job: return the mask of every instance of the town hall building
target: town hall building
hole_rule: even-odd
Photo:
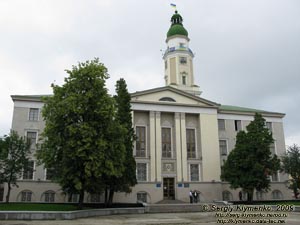
[[[272,112],[235,106],[224,105],[202,98],[200,88],[195,82],[195,76],[193,68],[194,53],[189,46],[190,41],[187,30],[184,28],[182,16],[176,10],[171,19],[171,25],[168,31],[166,40],[167,48],[163,56],[164,64],[164,72],[161,78],[165,80],[165,86],[133,93],[131,95],[133,122],[137,138],[134,147],[134,155],[136,162],[136,170],[138,183],[130,194],[116,193],[114,202],[134,202],[141,201],[151,203],[156,203],[164,200],[189,202],[189,190],[196,190],[200,195],[200,202],[211,202],[215,200],[238,200],[239,189],[235,190],[231,189],[229,184],[220,180],[221,166],[231,150],[235,147],[236,135],[240,130],[245,130],[247,125],[253,120],[256,112],[261,113],[266,120],[266,125],[272,133],[275,141],[271,148],[272,153],[281,156],[285,151],[285,142],[283,126],[283,113]],[[45,126],[41,113],[43,103],[40,96],[22,95],[11,95],[14,105],[12,129],[32,140],[32,154],[30,166],[24,170],[23,174],[18,183],[19,187],[12,188],[10,201],[29,202],[78,202],[78,195],[67,196],[58,184],[51,182],[51,171],[47,171],[42,165],[38,165],[34,156],[36,144]],[[254,199],[260,200],[271,199],[291,199],[291,193],[286,186],[287,175],[278,172],[270,176],[271,188],[269,192],[254,192]],[[84,202],[104,202],[104,196],[100,194],[87,194]]]

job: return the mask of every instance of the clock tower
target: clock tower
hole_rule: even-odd
[[[195,95],[200,95],[201,93],[199,86],[195,85],[194,80],[193,61],[194,55],[192,51],[189,47],[189,39],[187,30],[184,27],[182,23],[183,20],[180,14],[179,15],[177,9],[174,14],[171,18],[171,26],[167,33],[167,37],[166,41],[167,45],[167,49],[164,54],[163,58],[165,66],[165,82],[166,86],[171,86],[182,90]]]

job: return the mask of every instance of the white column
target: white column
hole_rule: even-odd
[[[176,156],[177,174],[177,182],[182,182],[182,166],[181,143],[181,137],[180,120],[180,113],[175,113],[175,132],[176,150]]]
[[[151,182],[155,182],[156,180],[156,153],[155,130],[155,112],[151,111],[149,112],[150,130],[150,180]]]
[[[182,175],[183,181],[188,181],[187,158],[187,154],[186,137],[186,128],[185,113],[180,113],[180,117],[181,135],[181,151],[182,159],[181,157],[182,163]]]
[[[156,174],[157,182],[161,182],[162,181],[161,174],[161,160],[162,154],[161,147],[162,149],[161,138],[161,118],[160,112],[155,112],[155,121],[156,145]]]

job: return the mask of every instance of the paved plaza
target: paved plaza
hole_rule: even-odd
[[[214,213],[208,213],[199,212],[195,213],[168,213],[146,214],[115,215],[96,217],[82,219],[72,220],[65,220],[31,221],[0,221],[0,225],[99,225],[117,225],[121,224],[130,225],[187,225],[208,224],[212,225],[217,224],[221,224],[223,223],[218,223]],[[286,225],[298,225],[300,222],[300,213],[289,213],[287,218],[284,221]],[[251,224],[257,224],[256,222]]]

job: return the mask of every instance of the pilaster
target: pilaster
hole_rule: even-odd
[[[155,182],[157,178],[156,173],[156,145],[155,138],[156,140],[155,133],[155,113],[154,111],[150,111],[149,113],[150,131],[150,182]]]

